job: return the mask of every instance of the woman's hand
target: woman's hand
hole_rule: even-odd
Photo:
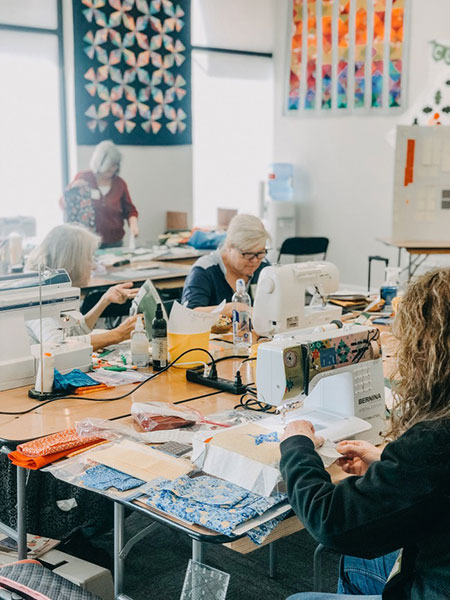
[[[344,456],[336,461],[339,466],[347,473],[357,475],[364,475],[370,465],[374,462],[379,460],[381,455],[382,449],[378,448],[366,441],[354,440],[347,441],[346,440],[339,443],[335,448]]]
[[[104,348],[110,345],[119,343],[130,338],[131,334],[134,329],[137,316],[132,316],[123,321],[119,326],[114,329],[97,333],[92,333],[90,337],[91,344],[94,352],[102,348]]]
[[[131,234],[135,237],[138,237],[139,233],[139,230],[137,217],[133,216],[128,219],[128,223]]]
[[[324,442],[324,438],[315,435],[315,430],[313,425],[311,422],[304,420],[299,420],[288,423],[282,436],[280,441],[282,442],[290,437],[298,435],[302,435],[307,437],[312,440],[316,448],[321,446]]]
[[[128,300],[133,298],[139,293],[139,288],[133,288],[133,283],[127,282],[128,283],[119,284],[111,287],[104,293],[103,297],[104,301],[108,303],[108,305],[113,303],[118,304],[124,304]]]
[[[222,314],[228,317],[232,318],[232,316],[233,310],[249,312],[251,313],[251,309],[248,305],[243,303],[229,302],[230,303],[226,303],[221,313]]]
[[[129,339],[135,327],[136,320],[138,315],[134,315],[136,316],[129,317],[122,322],[119,326],[112,330],[116,335],[117,343]]]

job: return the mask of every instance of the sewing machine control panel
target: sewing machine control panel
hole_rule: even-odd
[[[360,396],[364,394],[369,394],[373,389],[371,383],[372,380],[370,367],[362,365],[355,369],[353,374],[354,386],[354,391],[357,396]]]
[[[381,356],[381,348],[380,344],[379,333],[377,329],[366,330],[338,335],[332,337],[311,341],[305,345],[308,349],[310,369],[310,379],[321,372],[362,363]]]

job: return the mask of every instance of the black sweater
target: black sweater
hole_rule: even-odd
[[[281,471],[286,484],[291,505],[312,536],[327,547],[341,553],[364,558],[374,558],[403,547],[401,572],[389,581],[383,594],[383,600],[433,600],[450,598],[450,420],[436,422],[425,422],[415,425],[397,440],[387,445],[381,456],[381,460],[371,465],[363,477],[351,476],[334,486],[310,438],[303,436],[294,436],[281,443]]]

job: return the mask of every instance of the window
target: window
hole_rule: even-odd
[[[273,6],[271,0],[250,0],[244,4],[235,0],[228,2],[194,0],[192,7],[192,45],[193,171],[193,222],[200,226],[215,225],[217,221],[217,208],[237,209],[241,212],[259,213],[261,181],[266,180],[273,153],[273,106],[274,86],[272,54]]]
[[[0,68],[3,84],[0,88],[0,104],[2,143],[0,149],[0,166],[2,186],[2,197],[0,215],[6,217],[21,215],[36,217],[38,236],[42,236],[52,227],[62,221],[62,215],[57,204],[67,173],[64,127],[64,116],[61,112],[63,97],[60,65],[62,61],[61,43],[60,3],[55,0],[35,1],[23,0],[19,3],[0,0]]]

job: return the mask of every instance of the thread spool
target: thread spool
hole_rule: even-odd
[[[41,359],[39,362],[35,386],[35,390],[40,393],[47,393],[52,392],[54,376],[54,356],[48,352],[43,354],[42,360],[44,361],[41,365]]]
[[[9,233],[8,240],[9,262],[11,267],[19,265],[22,265],[22,236],[15,232]]]

